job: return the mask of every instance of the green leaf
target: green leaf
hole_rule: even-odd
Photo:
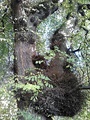
[[[90,0],[75,0],[78,2],[82,4],[90,4]]]
[[[16,86],[16,88],[20,88],[26,91],[28,91],[33,90],[31,91],[35,92],[40,89],[40,86],[27,83],[26,85],[22,83],[18,83]]]

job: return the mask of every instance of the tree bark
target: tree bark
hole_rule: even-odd
[[[32,72],[36,73],[35,69],[35,65],[33,64],[32,57],[33,56],[37,57],[36,48],[36,42],[39,38],[39,37],[36,30],[39,24],[50,15],[55,12],[58,8],[58,0],[11,0],[12,15],[13,19],[14,29],[15,34],[14,47],[14,57],[15,55],[14,62],[14,72],[16,76],[19,79],[15,79],[15,82],[18,83],[20,82],[24,84],[27,84],[27,80],[26,82],[25,77],[27,75],[29,70],[33,70]],[[43,71],[42,73],[49,78],[50,78],[51,85],[55,86],[55,88],[45,89],[45,92],[43,89],[43,92],[39,94],[36,102],[34,102],[33,106],[37,107],[34,109],[38,114],[42,114],[42,120],[52,120],[52,118],[48,116],[50,116],[59,115],[72,117],[73,116],[78,112],[81,107],[83,101],[82,98],[83,98],[81,92],[77,92],[76,87],[78,83],[77,79],[73,73],[74,72],[71,72],[69,67],[67,68],[68,65],[71,65],[65,61],[66,57],[61,55],[61,59],[63,57],[60,61],[60,57],[58,52],[56,52],[54,58],[50,61],[50,65],[46,67],[49,68],[41,71]],[[25,92],[24,93],[22,89],[17,89],[15,92],[15,96],[17,100],[17,106],[20,110],[24,110],[24,109],[29,107],[30,103],[30,99],[33,94],[29,93],[30,92]],[[53,50],[56,45],[62,52],[66,52],[67,51],[66,44],[64,46],[64,41],[61,36],[59,32],[60,31],[56,31],[53,36],[51,40],[51,44],[50,49]],[[21,115],[19,115],[18,120],[24,120],[24,117]],[[63,106],[62,102],[63,102],[65,106]],[[64,103],[62,100],[63,97]],[[76,101],[73,100],[76,98]],[[75,87],[75,89],[71,89]]]
[[[36,54],[36,42],[35,42],[38,38],[38,36],[36,32],[36,29],[40,22],[43,20],[59,8],[57,7],[56,3],[51,9],[49,5],[47,4],[53,1],[54,0],[47,1],[49,0],[31,0],[33,1],[27,0],[11,0],[12,15],[14,28],[15,35],[14,44],[14,71],[15,75],[18,75],[18,78],[20,82],[25,83],[25,81],[24,76],[26,75],[26,71],[29,69],[33,69],[35,68],[32,62],[32,56]],[[27,106],[29,105],[30,101],[29,95],[27,99],[26,96],[24,96],[22,97],[21,93],[20,89],[18,92],[18,90],[15,92],[16,96],[21,97],[21,98],[18,100],[17,98],[17,107],[22,110]],[[43,4],[40,2],[44,2],[42,3],[47,6],[44,7],[47,7],[45,13],[42,13],[42,10],[44,8],[39,8],[38,4],[40,3]],[[23,120],[25,119],[21,116],[17,118],[19,119],[17,120]],[[35,9],[37,9],[41,10],[41,13],[39,14],[38,15],[37,10]],[[55,0],[57,4],[58,1],[59,0]],[[32,11],[34,10],[32,9],[33,7],[36,11]],[[47,118],[42,118],[45,119],[47,120]],[[17,82],[16,79],[15,82]]]

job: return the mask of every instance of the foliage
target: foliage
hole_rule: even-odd
[[[13,58],[13,53],[12,55],[13,51],[13,33],[14,35],[13,30],[13,26],[11,22],[10,7],[7,0],[3,0],[3,1],[1,0],[0,3],[0,8],[1,6],[0,11],[1,9],[0,14],[1,12],[0,21],[0,79],[3,79],[4,76],[8,70],[12,62]]]
[[[82,4],[89,4],[90,2],[89,0],[75,0],[78,2]]]
[[[20,112],[24,118],[26,120],[41,120],[42,118],[42,117],[37,115],[37,114],[34,113],[29,110],[26,111],[22,110],[24,111],[20,111]]]
[[[39,37],[40,35],[40,40],[36,42],[38,42],[37,50],[38,49],[40,50],[39,51],[43,53],[42,49],[46,44],[46,51],[43,49],[45,53],[49,50],[48,49],[47,43],[49,46],[50,42],[49,39],[50,37],[57,28],[61,27],[62,32],[63,31],[69,42],[69,48],[73,51],[77,49],[77,48],[80,50],[74,53],[75,57],[74,61],[75,71],[78,71],[78,76],[81,81],[86,85],[90,84],[90,11],[88,7],[87,8],[87,4],[90,4],[90,0],[73,0],[72,3],[69,3],[70,0],[65,0],[60,7],[64,8],[50,16],[39,25],[37,30]],[[3,120],[16,120],[15,116],[16,116],[17,109],[16,102],[11,91],[9,90],[8,90],[12,84],[15,84],[7,77],[12,75],[12,73],[10,70],[13,60],[13,38],[14,34],[13,29],[12,20],[11,16],[10,3],[8,3],[8,0],[1,0],[0,3],[1,14],[0,19],[0,46],[0,88],[1,86],[0,93],[0,119]],[[32,80],[33,81],[37,82],[35,85],[29,84],[24,85],[20,83],[15,87],[20,88],[22,88],[27,91],[30,90],[34,90],[32,91],[37,92],[42,86],[43,88],[43,82],[42,84],[41,79],[45,79],[45,85],[51,87],[53,87],[46,83],[48,82],[46,81],[50,80],[41,74],[41,76],[35,75],[34,75],[24,78],[28,81]],[[90,103],[90,94],[89,96],[90,91],[87,91],[88,95],[88,96],[84,110],[79,114],[73,118],[68,118],[69,119],[67,120],[83,120],[81,119],[89,120],[90,118],[90,107],[89,109]],[[32,119],[41,120],[41,119],[42,118],[38,117],[37,118],[26,111],[22,111],[21,113],[22,113],[26,120]],[[78,6],[77,2],[81,5],[83,5],[82,10],[82,11],[85,15],[84,16],[77,10]],[[56,117],[54,117],[54,119],[63,120],[68,119],[66,118]],[[50,60],[54,55],[53,51],[49,51],[50,55]],[[68,61],[73,61],[73,59],[69,57]],[[65,12],[60,12],[65,8]],[[68,19],[65,19],[67,14]],[[45,57],[49,60],[48,56]],[[43,41],[41,41],[42,39],[43,37]],[[61,18],[59,17],[64,16]],[[72,49],[70,47],[71,45]]]
[[[16,120],[17,110],[16,99],[15,101],[14,95],[11,91],[11,84],[13,84],[12,80],[11,82],[12,78],[10,81],[10,76],[8,79],[7,77],[7,82],[8,80],[7,85],[4,81],[4,84],[0,85],[0,120]]]
[[[0,119],[3,120],[10,120],[10,119],[14,120],[14,119],[16,115],[17,110],[16,107],[16,101],[13,96],[12,92],[9,90],[10,88],[11,87],[7,85],[11,85],[12,82],[10,80],[10,76],[12,75],[12,71],[10,71],[12,66],[13,58],[13,33],[14,35],[13,30],[13,26],[11,21],[10,8],[9,3],[8,5],[8,0],[0,0]]]

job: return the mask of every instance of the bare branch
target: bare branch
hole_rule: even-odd
[[[82,90],[90,90],[90,86],[83,86],[78,89]]]

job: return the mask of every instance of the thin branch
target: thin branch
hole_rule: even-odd
[[[83,86],[78,88],[81,90],[90,90],[90,86]]]
[[[70,52],[74,53],[80,51],[80,48],[77,49]]]

